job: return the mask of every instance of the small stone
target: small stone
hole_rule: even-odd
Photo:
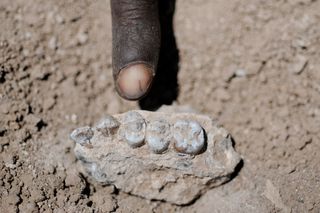
[[[52,37],[49,41],[48,43],[48,47],[51,49],[56,50],[58,46],[57,42],[57,38],[56,37]]]
[[[26,32],[25,34],[25,38],[28,39],[30,39],[32,36],[31,32]]]
[[[71,116],[71,120],[73,123],[77,123],[78,119],[77,115],[76,114],[72,114]]]
[[[243,69],[237,69],[234,74],[235,74],[236,77],[246,77],[247,73],[247,71]]]
[[[84,44],[88,41],[88,34],[84,32],[79,32],[77,35],[77,39],[79,43],[79,44],[83,45]]]
[[[59,24],[63,24],[64,23],[64,19],[61,15],[57,14],[55,18],[56,22]]]

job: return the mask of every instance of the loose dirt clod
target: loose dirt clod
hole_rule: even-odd
[[[93,127],[94,134],[90,141],[93,146],[89,148],[78,142],[75,148],[75,154],[90,175],[96,180],[105,184],[112,184],[125,192],[143,197],[149,200],[162,200],[179,205],[188,204],[211,188],[218,186],[228,181],[241,159],[239,155],[233,150],[231,139],[228,132],[207,116],[189,113],[171,113],[161,112],[131,111],[126,113],[113,116],[120,123],[119,132],[112,135],[103,134]]]

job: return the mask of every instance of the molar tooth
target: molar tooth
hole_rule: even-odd
[[[143,145],[144,143],[146,128],[146,123],[143,117],[138,113],[134,111],[129,111],[125,116],[123,124],[121,125],[122,129],[122,135],[127,143],[133,148],[139,147]]]
[[[203,148],[205,144],[205,137],[203,128],[201,127],[199,123],[195,121],[179,120],[174,124],[173,131],[173,136],[175,140],[174,144],[174,148],[179,152],[187,154],[191,154],[194,155],[200,153]]]
[[[149,123],[148,124],[146,132],[146,141],[149,147],[149,149],[155,153],[160,154],[167,150],[170,143],[171,136],[170,127],[169,123],[168,123],[164,120],[156,120]]]
[[[120,125],[120,123],[112,116],[108,115],[101,119],[99,123],[97,124],[96,129],[100,132],[105,136],[110,136],[116,134],[117,131]]]
[[[76,129],[70,134],[70,138],[76,142],[77,143],[83,146],[90,146],[90,139],[93,137],[94,133],[91,127],[87,126],[85,127],[81,127]]]

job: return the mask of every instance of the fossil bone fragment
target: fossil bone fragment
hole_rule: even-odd
[[[93,147],[89,148],[74,137],[70,137],[76,139],[75,154],[85,171],[96,180],[104,184],[112,184],[122,191],[151,200],[160,200],[179,205],[184,205],[190,203],[211,188],[218,186],[230,180],[241,159],[238,153],[233,149],[231,137],[227,131],[218,125],[216,121],[205,115],[190,113],[178,113],[170,111],[152,112],[138,110],[112,116],[119,124],[119,130],[109,135],[103,134],[96,126],[92,128],[93,133],[90,142]]]

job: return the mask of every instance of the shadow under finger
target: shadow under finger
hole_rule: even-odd
[[[174,33],[173,24],[173,19],[175,8],[175,0],[159,0],[159,13],[161,29],[161,43],[160,52],[156,75],[153,81],[153,84],[147,96],[139,101],[139,105],[141,109],[146,110],[154,111],[163,105],[169,105],[177,99],[179,91],[178,79],[179,63],[179,53]]]

